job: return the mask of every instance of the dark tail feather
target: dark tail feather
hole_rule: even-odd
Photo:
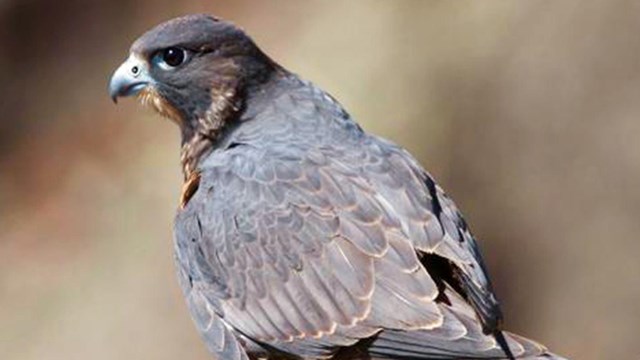
[[[494,336],[497,342],[501,349],[502,349],[509,360],[515,360],[515,358],[501,330],[497,330],[499,331],[494,332],[493,336]]]

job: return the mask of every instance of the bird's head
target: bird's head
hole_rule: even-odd
[[[171,119],[180,125],[184,136],[188,137],[195,132],[215,131],[222,127],[227,118],[242,107],[243,94],[251,84],[263,82],[277,66],[263,53],[243,31],[231,24],[206,15],[190,15],[166,21],[145,33],[132,44],[128,58],[115,72],[110,80],[109,91],[114,102],[120,97],[135,96],[162,115]]]

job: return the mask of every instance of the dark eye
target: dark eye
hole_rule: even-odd
[[[163,69],[168,70],[175,68],[185,63],[188,59],[188,54],[186,50],[178,47],[169,47],[158,52],[154,58],[153,62]]]
[[[186,57],[183,49],[172,47],[164,50],[162,55],[164,62],[170,66],[175,67],[181,65],[184,61]]]

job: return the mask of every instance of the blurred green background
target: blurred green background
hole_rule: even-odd
[[[181,184],[178,131],[173,124],[126,100],[114,107],[105,90],[112,71],[126,56],[131,41],[150,27],[171,17],[193,12],[210,12],[243,26],[275,60],[334,94],[366,129],[402,144],[418,157],[456,201],[479,238],[506,315],[506,327],[543,342],[558,353],[577,359],[631,359],[640,356],[638,329],[640,322],[640,142],[640,2],[611,0],[585,1],[241,1],[109,0],[100,1],[0,0],[0,360],[60,359],[209,359],[191,323],[173,272],[171,228]]]

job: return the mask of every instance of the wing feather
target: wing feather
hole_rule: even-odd
[[[310,357],[326,357],[336,353],[340,347],[358,344],[361,339],[376,336],[371,346],[373,355],[388,356],[399,354],[419,358],[482,355],[478,358],[502,355],[493,338],[484,334],[477,317],[490,317],[496,304],[475,241],[455,206],[404,150],[374,137],[359,139],[356,148],[345,138],[343,143],[311,147],[307,144],[291,143],[266,149],[250,146],[238,146],[218,152],[202,167],[200,187],[176,219],[176,251],[179,264],[188,281],[183,281],[185,292],[193,297],[194,319],[205,330],[213,317],[221,321],[238,334],[250,349],[269,349],[292,354],[306,354]],[[449,303],[441,303],[439,296],[442,290],[426,269],[421,257],[427,253],[442,256],[460,269],[468,294],[459,294],[447,287]],[[217,350],[228,340],[228,329],[222,332],[218,327],[218,338],[209,340]],[[203,308],[214,315],[200,316]],[[514,344],[522,341],[507,337]],[[457,343],[450,352],[450,341]],[[514,346],[520,353],[525,347]]]

